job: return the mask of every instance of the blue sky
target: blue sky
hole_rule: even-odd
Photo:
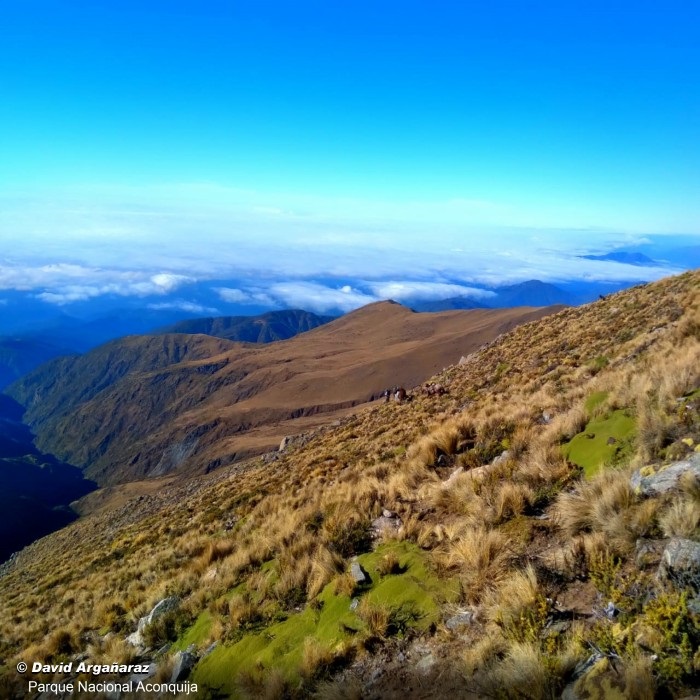
[[[576,2],[293,2],[13,0],[2,5],[0,32],[0,287],[18,284],[52,294],[50,277],[25,273],[51,265],[73,265],[76,280],[101,274],[228,276],[268,273],[277,282],[323,274],[437,280],[462,270],[464,282],[494,280],[510,256],[520,278],[573,274],[621,276],[623,271],[589,263],[567,266],[566,260],[585,250],[604,250],[654,234],[700,234],[700,10],[696,1]]]

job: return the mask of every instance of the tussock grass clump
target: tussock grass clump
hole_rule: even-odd
[[[661,531],[665,537],[674,537],[693,538],[697,536],[700,523],[700,503],[693,498],[676,498],[659,517],[658,521]]]
[[[353,597],[357,589],[357,584],[350,572],[346,572],[337,577],[334,584],[334,591],[336,595],[341,596]]]
[[[388,606],[372,602],[368,597],[363,597],[357,608],[357,616],[366,624],[368,633],[372,637],[384,638],[386,636],[391,616],[391,611]]]
[[[383,556],[380,561],[377,568],[380,574],[384,576],[403,573],[404,569],[401,565],[399,557],[395,552],[391,551]]]
[[[465,530],[458,539],[450,543],[449,547],[436,555],[438,564],[448,570],[456,571],[462,581],[465,597],[469,602],[477,602],[488,588],[503,579],[507,572],[511,556],[508,539],[502,532],[481,527],[472,527]]]
[[[558,524],[568,536],[572,537],[583,532],[603,532],[609,539],[609,544],[617,550],[627,550],[637,535],[630,526],[631,520],[630,512],[637,502],[630,485],[630,472],[626,470],[604,470],[591,481],[581,482],[573,491],[561,493],[556,502],[555,510]]]

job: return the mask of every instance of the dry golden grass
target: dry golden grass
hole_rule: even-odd
[[[388,628],[390,620],[390,609],[384,605],[372,602],[369,598],[363,597],[357,607],[357,616],[366,624],[368,632],[372,637],[384,638]]]
[[[677,537],[690,538],[697,535],[700,524],[700,502],[692,498],[683,497],[672,500],[673,501],[658,518],[659,527],[665,537]]]
[[[493,622],[497,622],[507,626],[518,620],[525,611],[534,607],[542,593],[534,569],[530,566],[522,571],[515,571],[507,576],[497,588],[491,590],[485,595],[484,608],[487,619]]]

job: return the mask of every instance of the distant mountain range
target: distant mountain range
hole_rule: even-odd
[[[659,263],[646,255],[638,252],[616,251],[605,254],[597,255],[584,255],[578,256],[582,259],[617,262],[630,265],[639,266],[657,266]]]
[[[531,280],[517,284],[502,286],[491,290],[492,296],[476,298],[463,296],[437,300],[418,300],[405,302],[414,310],[424,312],[435,312],[456,309],[497,308],[512,308],[525,306],[578,305],[592,301],[603,295],[616,292],[631,284],[596,282],[569,283],[555,285],[537,280]]]

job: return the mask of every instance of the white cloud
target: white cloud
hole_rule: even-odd
[[[148,309],[159,310],[179,310],[189,313],[200,314],[210,316],[220,315],[219,310],[214,307],[208,307],[194,302],[183,300],[175,300],[170,302],[154,303],[148,304]]]
[[[494,292],[466,286],[448,283],[416,281],[389,281],[370,285],[374,294],[381,298],[400,301],[410,299],[440,299],[465,296],[475,299],[486,299],[495,296]]]
[[[239,289],[220,287],[215,289],[220,298],[224,301],[229,303],[250,304],[255,303],[251,296],[247,293]]]
[[[272,284],[269,288],[270,295],[286,306],[304,309],[322,313],[339,309],[345,313],[378,300],[378,298],[353,289],[346,285],[341,288],[333,288],[314,282],[293,281]]]
[[[262,288],[250,288],[245,291],[235,288],[218,287],[214,289],[221,299],[227,303],[249,305],[278,306],[277,302]]]
[[[144,297],[154,295],[162,296],[170,293],[180,286],[193,280],[187,276],[165,272],[153,273],[145,271],[101,268],[63,262],[43,265],[12,263],[0,264],[0,289],[10,289],[35,293],[36,297],[48,303],[63,305],[73,302],[82,301],[104,295],[131,296]]]

